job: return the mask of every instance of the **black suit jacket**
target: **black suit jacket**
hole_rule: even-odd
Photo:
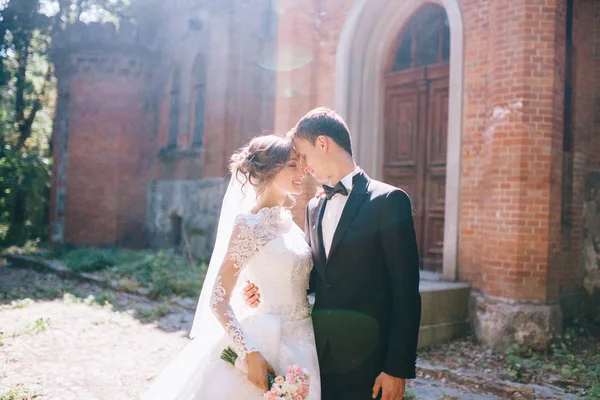
[[[353,186],[336,229],[328,259],[323,244],[321,222],[327,200],[325,196],[311,200],[307,206],[305,234],[312,251],[314,266],[311,276],[310,291],[315,293],[313,319],[317,348],[322,375],[347,375],[372,382],[383,371],[390,375],[407,379],[415,377],[416,352],[421,314],[421,298],[419,292],[419,263],[410,198],[402,190],[369,178],[363,171],[354,176]]]

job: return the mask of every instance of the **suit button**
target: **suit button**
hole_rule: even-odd
[[[330,283],[326,283],[325,286],[327,289],[331,289],[333,287]]]

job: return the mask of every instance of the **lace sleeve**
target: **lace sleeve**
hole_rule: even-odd
[[[248,225],[243,218],[238,217],[234,228],[225,259],[218,273],[212,293],[211,298],[211,308],[221,324],[232,340],[235,351],[241,359],[244,359],[247,353],[257,351],[245,338],[241,327],[230,305],[230,297],[236,285],[241,270],[250,257],[258,250],[259,244],[252,232],[252,227]]]

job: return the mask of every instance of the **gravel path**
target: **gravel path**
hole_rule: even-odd
[[[187,333],[193,316],[177,307],[127,294],[109,291],[89,284],[61,279],[54,275],[4,266],[0,268],[0,338],[0,396],[12,392],[16,399],[135,399],[174,354],[188,342]],[[113,304],[104,306],[107,299]]]
[[[31,269],[21,269],[0,264],[0,400],[72,400],[108,400],[135,399],[176,353],[189,342],[187,335],[193,319],[193,313],[177,305],[130,294],[105,289],[93,284],[62,278],[54,274],[37,272]],[[480,388],[457,385],[420,372],[420,377],[409,382],[412,399],[475,400],[491,400],[500,398],[488,393],[482,393]],[[530,398],[517,396],[512,399]]]

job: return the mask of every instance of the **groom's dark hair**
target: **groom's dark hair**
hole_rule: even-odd
[[[310,111],[303,117],[300,120],[292,131],[293,136],[299,138],[308,140],[311,144],[315,145],[318,136],[325,136],[329,137],[337,144],[351,155],[352,153],[351,139],[348,127],[344,120],[334,111],[328,108],[320,107]]]

